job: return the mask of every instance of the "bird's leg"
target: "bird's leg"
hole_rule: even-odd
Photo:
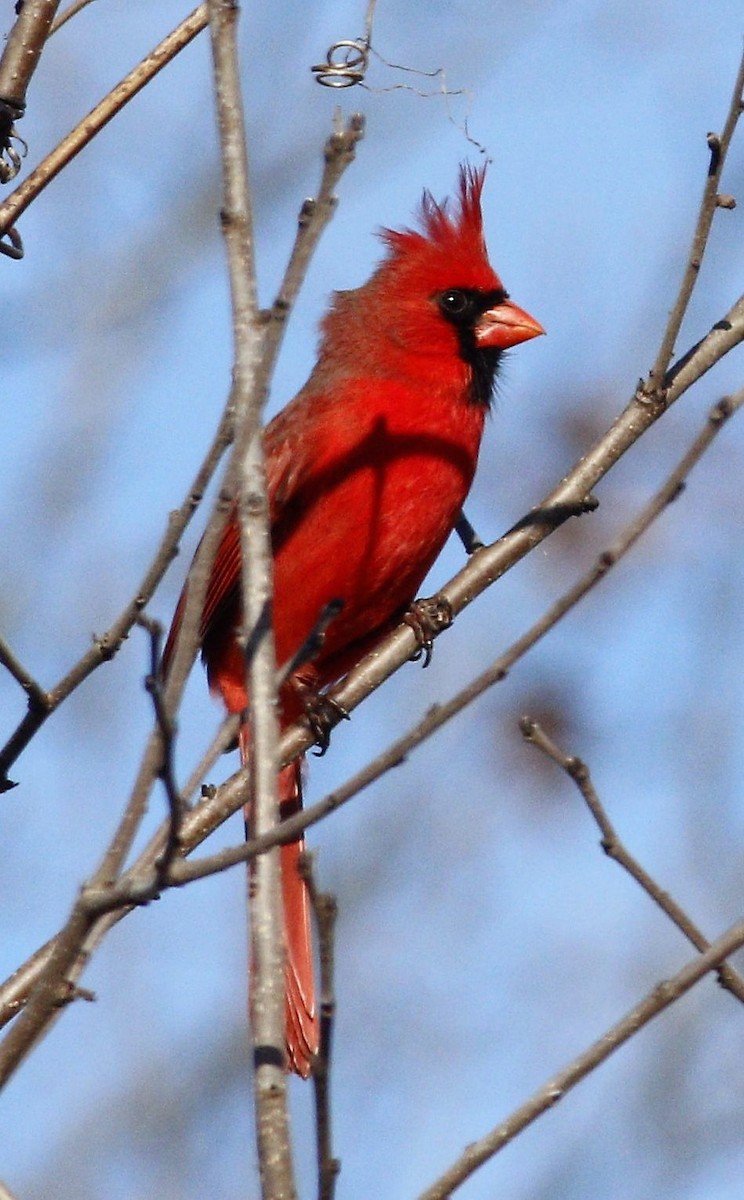
[[[323,756],[329,747],[331,730],[342,720],[350,720],[349,713],[333,698],[316,690],[300,679],[294,677],[290,681],[300,702],[317,747],[313,752],[318,757]]]
[[[413,629],[419,646],[411,656],[411,661],[418,661],[423,657],[423,668],[427,667],[431,661],[433,650],[433,638],[452,624],[454,618],[450,602],[441,594],[437,594],[432,597],[414,601],[402,619]]]
[[[583,499],[578,501],[535,508],[529,512],[506,532],[510,534],[533,525],[556,529],[571,518],[593,512],[599,507],[599,501],[590,494]]]
[[[462,543],[466,553],[469,557],[477,550],[483,548],[485,544],[469,521],[464,511],[461,511],[455,525],[455,530]]]
[[[331,623],[340,613],[344,606],[344,601],[339,598],[334,598],[324,605],[312,630],[303,643],[288,662],[284,664],[278,672],[277,687],[281,688],[285,681],[304,666],[314,661],[318,656],[324,644],[328,628]]]

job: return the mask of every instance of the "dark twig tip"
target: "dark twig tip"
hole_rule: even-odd
[[[710,414],[709,419],[711,423],[717,426],[721,425],[731,417],[736,410],[736,404],[732,396],[728,395],[721,398],[713,407]]]

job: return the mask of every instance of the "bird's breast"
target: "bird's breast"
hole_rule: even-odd
[[[330,657],[389,621],[412,600],[452,529],[473,478],[480,438],[476,421],[412,421],[406,412],[365,412],[336,429],[314,451],[312,464],[275,521],[275,628],[278,661],[286,661],[307,636],[328,600],[342,600],[343,610],[328,631],[325,654]]]

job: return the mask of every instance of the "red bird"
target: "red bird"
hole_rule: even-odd
[[[286,727],[306,709],[308,699],[343,676],[358,659],[401,620],[455,524],[474,477],[484,423],[503,351],[544,332],[540,324],[512,302],[488,260],[482,227],[481,200],[485,171],[462,167],[456,209],[423,196],[419,231],[382,231],[388,254],[364,287],[336,293],[323,323],[317,363],[302,391],[266,428],[264,439],[274,561],[274,631],[278,664],[287,663],[310,635],[329,601],[344,602],[316,658],[297,671],[281,689],[281,721]],[[286,956],[286,1041],[289,1068],[306,1078],[319,1044],[307,892],[297,868],[303,839],[281,847]],[[215,559],[201,619],[201,644],[210,686],[233,714],[246,710],[245,662],[235,634],[241,623],[239,528],[234,514],[227,524]],[[280,771],[279,788],[282,817],[301,807],[299,763]],[[165,663],[170,659],[184,601],[182,595],[166,648]],[[240,741],[244,762],[247,751],[247,729]]]

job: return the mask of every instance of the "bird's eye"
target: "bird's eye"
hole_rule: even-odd
[[[458,289],[452,289],[441,294],[439,298],[439,305],[444,315],[455,320],[460,320],[470,316],[473,305],[472,298],[466,291]]]

